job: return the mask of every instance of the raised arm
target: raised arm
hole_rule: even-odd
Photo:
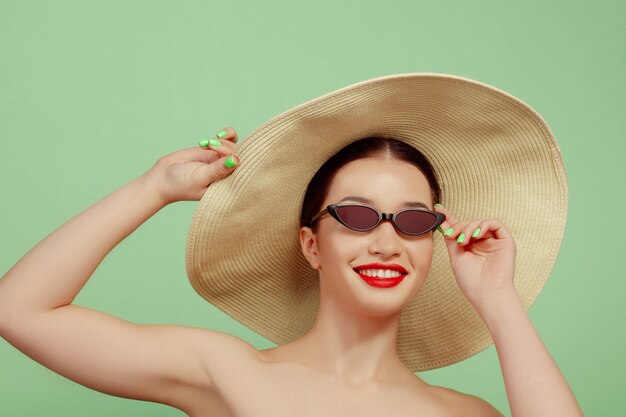
[[[440,206],[434,208],[446,215],[446,220],[442,225],[446,245],[450,256],[451,266],[460,288],[487,326],[495,345],[501,366],[512,417],[583,417],[582,412],[568,384],[535,330],[525,310],[514,286],[514,273],[516,245],[511,234],[499,219],[459,221],[446,209]]]
[[[120,188],[73,218],[42,240],[12,267],[0,281],[0,335],[22,352],[48,368],[87,387],[113,395],[163,403],[182,409],[188,407],[197,391],[211,389],[211,382],[204,358],[234,343],[233,337],[221,333],[187,327],[163,325],[138,325],[71,303],[103,259],[116,245],[164,206],[174,201],[199,199],[210,183],[229,174],[234,169],[223,164],[233,150],[233,143],[225,140],[220,151],[192,148],[176,152],[161,158],[150,171]]]
[[[567,382],[537,333],[524,309],[521,301],[515,291],[504,292],[494,295],[489,301],[484,303],[480,314],[485,322],[494,341],[502,371],[509,403],[513,417],[534,417],[539,416],[562,417],[582,417],[583,413],[576,400]]]

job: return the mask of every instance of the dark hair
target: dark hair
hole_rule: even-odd
[[[378,137],[367,137],[351,143],[340,150],[325,162],[314,175],[308,185],[302,205],[300,219],[300,226],[309,226],[312,218],[323,208],[321,206],[326,197],[329,185],[337,171],[343,166],[350,162],[360,159],[371,157],[388,156],[392,158],[407,162],[417,167],[427,178],[431,191],[431,196],[434,202],[440,202],[441,190],[432,166],[424,154],[415,148],[397,139]],[[317,231],[317,221],[312,227],[313,231]]]

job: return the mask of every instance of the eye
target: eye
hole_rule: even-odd
[[[435,224],[437,217],[430,212],[419,210],[407,210],[407,211],[400,212],[396,218],[396,222],[399,228],[409,233],[414,234],[422,233],[430,229]]]
[[[345,224],[352,228],[362,230],[367,230],[372,228],[378,223],[378,215],[375,210],[367,206],[355,205],[349,205],[337,208],[337,214]]]

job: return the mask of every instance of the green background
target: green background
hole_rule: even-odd
[[[623,388],[626,343],[624,298],[626,283],[618,262],[624,256],[624,165],[626,41],[625,2],[467,1],[218,1],[0,1],[0,275],[4,273],[40,240],[81,211],[149,169],[160,156],[192,146],[226,126],[233,126],[243,139],[259,125],[287,109],[331,91],[365,79],[403,72],[441,72],[469,77],[501,88],[533,106],[551,126],[563,153],[570,189],[568,220],[563,243],[551,277],[528,315],[569,383],[587,416],[626,416]],[[199,298],[187,281],[184,262],[186,236],[196,202],[179,202],[163,209],[114,249],[99,267],[74,302],[138,323],[169,323],[205,327],[238,335],[260,349],[275,346]],[[0,338],[0,416],[183,416],[182,412],[163,405],[108,396],[76,384],[37,364]],[[506,393],[494,346],[471,358],[449,367],[417,374],[428,382],[480,396],[510,417]]]

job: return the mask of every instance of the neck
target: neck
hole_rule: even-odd
[[[290,344],[293,355],[304,365],[330,375],[350,385],[359,386],[374,383],[397,381],[399,377],[416,377],[400,360],[396,347],[396,338],[402,311],[398,311],[387,314],[372,315],[372,312],[359,311],[355,308],[349,308],[337,298],[323,292],[321,287],[322,293],[320,305],[314,325],[308,333]]]

